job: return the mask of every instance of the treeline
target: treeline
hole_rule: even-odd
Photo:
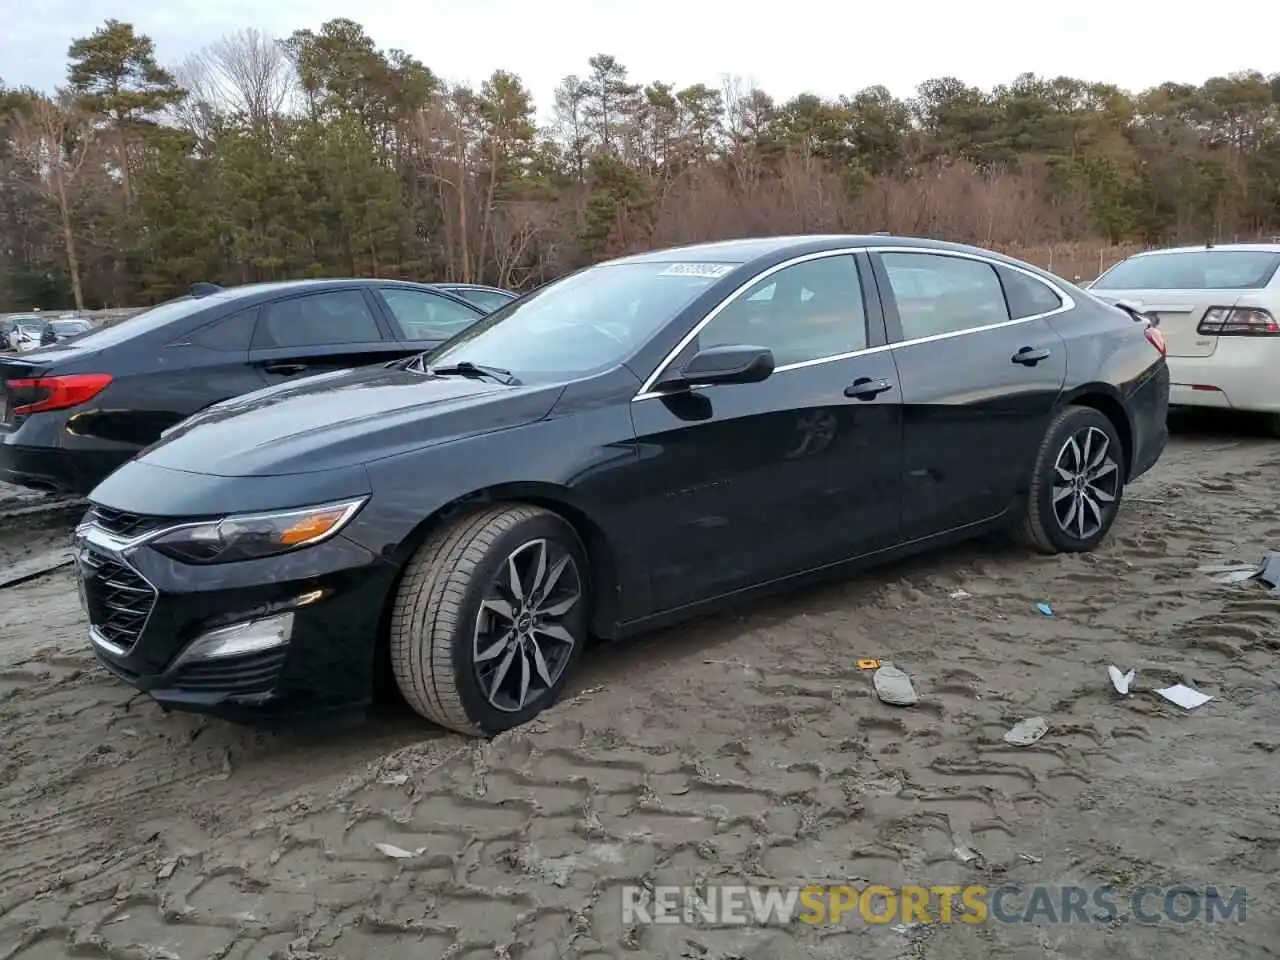
[[[152,41],[118,20],[69,45],[66,87],[54,91],[0,88],[0,309],[133,305],[165,299],[197,280],[231,283],[323,275],[378,275],[527,286],[600,258],[644,247],[760,233],[888,231],[945,238],[1015,251],[1048,244],[1151,244],[1280,234],[1280,75],[1238,74],[1193,86],[1170,83],[1136,94],[1102,83],[1028,75],[986,92],[949,77],[926,82],[906,101],[877,86],[831,101],[807,94],[782,103],[737,81],[687,87],[636,82],[613,56],[598,55],[557,90],[553,124],[539,127],[530,93],[516,75],[499,70],[477,88],[449,84],[411,55],[378,49],[359,24],[340,18],[276,41],[250,29],[225,38],[171,70],[158,64]]]

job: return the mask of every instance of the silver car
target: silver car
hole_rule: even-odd
[[[1167,360],[1171,377],[1170,405],[1243,411],[1264,414],[1273,432],[1280,436],[1280,322],[1280,242],[1177,248],[1140,253],[1117,263],[1087,287],[1092,294],[1111,302],[1127,301],[1145,313],[1156,316],[1167,343]]]

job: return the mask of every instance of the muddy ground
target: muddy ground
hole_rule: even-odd
[[[1095,556],[1040,558],[990,544],[955,550],[692,624],[587,657],[574,695],[531,727],[483,746],[433,729],[398,707],[343,729],[261,733],[162,712],[107,676],[92,660],[67,569],[0,592],[0,958],[348,958],[774,958],[1028,958],[1249,960],[1274,955],[1280,921],[1271,905],[1280,893],[1280,602],[1259,585],[1218,586],[1197,565],[1255,558],[1280,542],[1280,443],[1250,435],[1247,426],[1179,434],[1155,472],[1135,485],[1112,537]],[[877,926],[855,919],[837,927],[753,928],[624,927],[618,897],[623,882],[717,883],[837,879],[873,883],[1248,887],[1246,922]],[[67,519],[3,520],[0,569],[64,541]],[[922,701],[907,709],[878,704],[856,659],[890,658],[912,674]],[[1192,713],[1158,699],[1151,690],[1183,681],[1217,698]],[[1001,741],[1010,724],[1038,714],[1051,728],[1036,746],[1016,748]],[[1108,682],[1107,664],[1138,670],[1133,696],[1122,700]],[[377,842],[421,853],[407,860],[385,856]]]

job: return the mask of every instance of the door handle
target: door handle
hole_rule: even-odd
[[[1013,355],[1012,362],[1028,366],[1033,366],[1042,361],[1048,359],[1050,355],[1050,351],[1044,348],[1022,347],[1018,352]]]
[[[304,364],[276,363],[278,364],[269,364],[264,367],[265,371],[271,373],[289,376],[304,372],[309,368]]]
[[[846,397],[862,400],[869,400],[891,389],[893,385],[888,379],[875,379],[864,377],[857,379],[843,391]]]

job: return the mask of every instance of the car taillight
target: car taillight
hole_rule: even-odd
[[[9,380],[5,384],[13,403],[12,415],[23,415],[67,409],[77,406],[95,397],[112,382],[112,376],[104,374],[82,374]]]
[[[1259,308],[1241,308],[1213,307],[1206,311],[1197,328],[1198,334],[1225,336],[1263,336],[1280,335],[1280,326],[1269,311]]]
[[[1148,326],[1144,331],[1146,338],[1159,352],[1163,356],[1167,356],[1167,342],[1164,333],[1154,326]]]

